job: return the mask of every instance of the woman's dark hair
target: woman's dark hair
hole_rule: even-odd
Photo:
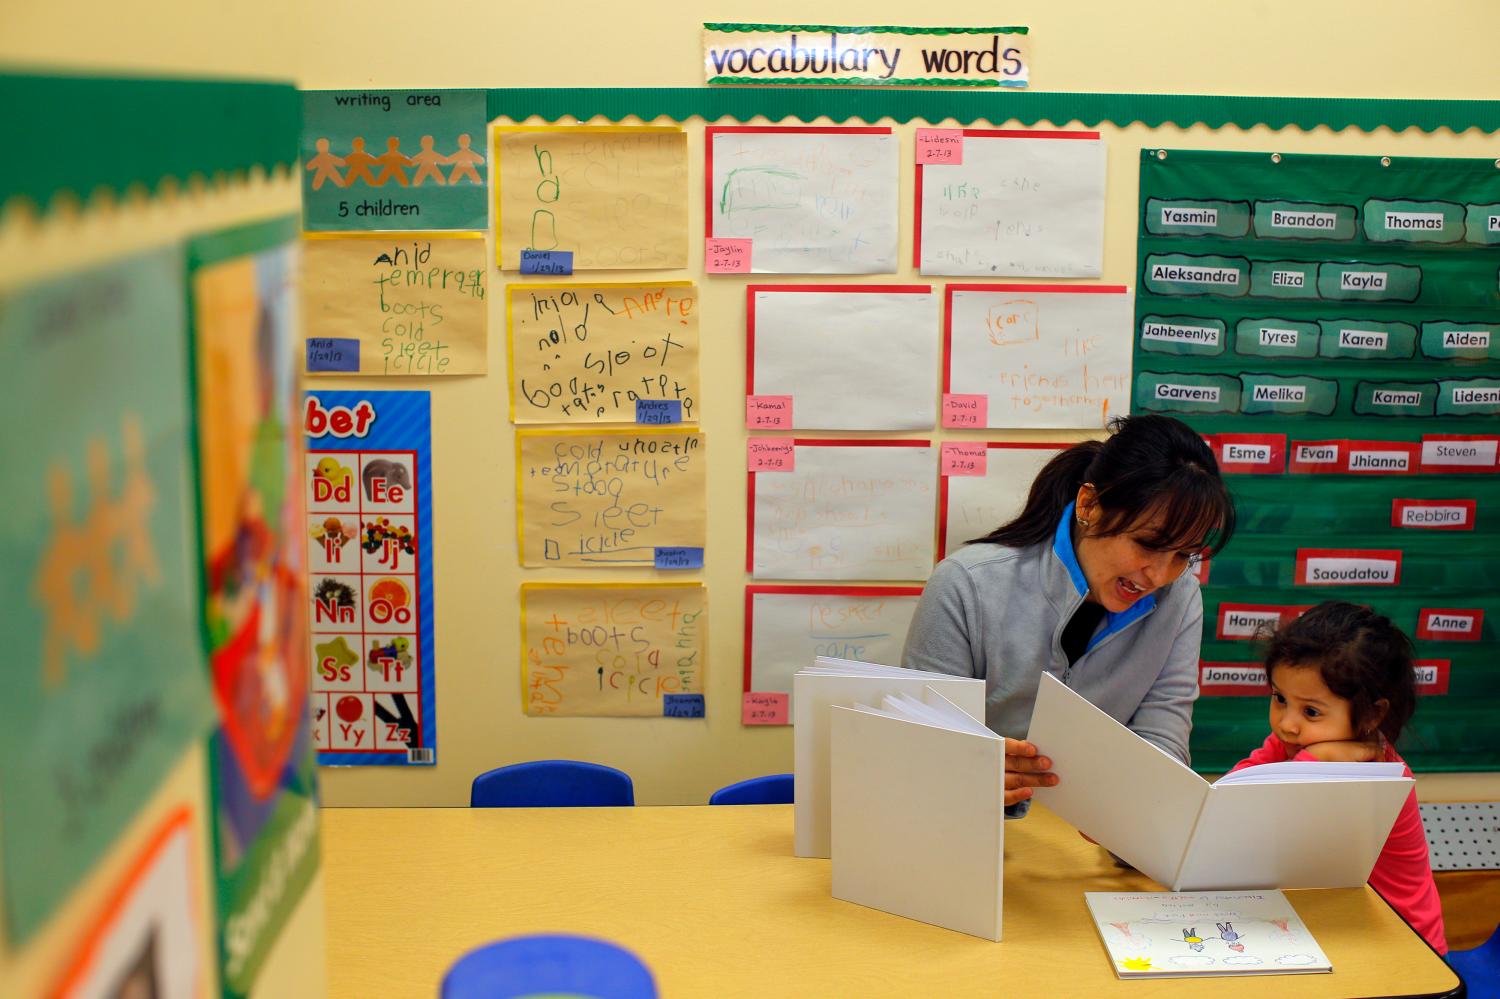
[[[1162,528],[1155,537],[1140,539],[1149,547],[1161,550],[1179,550],[1201,546],[1216,553],[1223,550],[1234,532],[1235,512],[1232,497],[1220,476],[1214,454],[1201,436],[1179,420],[1157,414],[1118,417],[1109,423],[1110,436],[1102,441],[1084,441],[1055,456],[1034,479],[1021,514],[975,542],[1023,547],[1051,541],[1063,508],[1075,499],[1081,485],[1092,483],[1102,516],[1091,526],[1091,535],[1101,537],[1121,534],[1160,512]]]
[[[1410,639],[1386,617],[1362,606],[1335,600],[1320,603],[1274,632],[1267,643],[1264,658],[1268,674],[1278,667],[1316,668],[1329,691],[1350,703],[1352,727],[1362,736],[1377,730],[1393,746],[1416,708],[1414,651]],[[1384,716],[1376,721],[1379,711],[1375,704],[1382,699],[1388,702]]]

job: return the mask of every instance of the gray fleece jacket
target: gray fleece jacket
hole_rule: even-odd
[[[1052,543],[1017,549],[991,544],[970,544],[939,563],[926,585],[906,639],[903,662],[908,667],[986,680],[986,726],[1001,736],[1025,739],[1043,670],[1051,673],[1129,729],[1186,763],[1193,702],[1198,694],[1198,670],[1203,610],[1198,581],[1189,574],[1143,598],[1121,613],[1106,615],[1080,658],[1069,668],[1061,643],[1062,630],[1083,601],[1088,588],[1073,549],[1071,536],[1072,504],[1064,511]]]

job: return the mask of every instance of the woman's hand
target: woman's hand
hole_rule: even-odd
[[[1367,762],[1379,760],[1381,756],[1378,743],[1349,740],[1347,741],[1327,741],[1306,746],[1302,749],[1319,761],[1328,762]]]
[[[1005,764],[1004,805],[1009,806],[1028,799],[1032,796],[1034,787],[1054,787],[1060,779],[1050,772],[1051,760],[1041,755],[1033,744],[1025,741],[1005,738]]]

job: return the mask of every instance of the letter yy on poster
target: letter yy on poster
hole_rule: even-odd
[[[307,439],[303,484],[307,499],[306,536],[310,590],[313,738],[321,765],[428,765],[436,763],[434,674],[433,583],[431,551],[432,499],[429,392],[307,392],[304,405],[304,428]]]
[[[0,294],[0,362],[9,373],[0,439],[6,469],[0,481],[0,632],[6,636],[4,696],[0,698],[0,854],[7,935],[13,946],[31,937],[80,879],[101,858],[188,746],[208,730],[212,717],[201,636],[192,493],[191,410],[184,254],[175,246],[64,274]]]
[[[303,93],[302,177],[305,230],[312,231],[387,230],[483,230],[488,226],[485,159],[486,95],[482,90],[391,91],[311,91]]]
[[[303,243],[304,369],[307,373],[382,376],[419,376],[484,374],[487,369],[487,264],[483,234],[408,233],[404,234],[309,234]]]
[[[523,704],[530,715],[625,716],[704,718],[707,590],[698,583],[553,584],[532,583],[521,586]]]
[[[640,567],[672,570],[702,569],[706,539],[706,452],[703,435],[693,430],[520,430],[516,431],[518,512],[521,566],[530,567]]]
[[[497,254],[500,270],[539,275],[569,274],[586,270],[681,269],[687,267],[687,147],[685,131],[675,126],[498,126],[494,131],[495,155],[500,163],[496,197]]]
[[[698,290],[691,282],[665,282],[653,284],[601,284],[597,285],[511,284],[507,287],[507,328],[511,359],[511,419],[518,424],[638,423],[648,425],[698,423],[700,409]]]
[[[296,219],[288,218],[218,232],[192,241],[189,248],[196,367],[200,516],[204,571],[204,619],[220,726],[210,743],[216,922],[224,995],[249,996],[264,959],[281,934],[318,867],[318,817],[309,707],[306,501],[300,483],[304,477],[295,308]]]

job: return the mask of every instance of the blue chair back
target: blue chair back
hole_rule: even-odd
[[[546,760],[516,764],[491,770],[476,777],[471,786],[471,807],[577,807],[630,806],[634,804],[633,784],[629,775],[615,768],[592,763],[563,760]]]
[[[632,953],[608,941],[569,935],[537,935],[498,941],[468,952],[450,967],[442,982],[441,999],[505,999],[541,994],[572,995],[609,999],[656,999],[658,994],[651,971]]]
[[[792,774],[778,774],[753,778],[724,787],[713,793],[709,801],[711,805],[789,804],[794,802],[794,779]]]
[[[1464,981],[1469,999],[1500,999],[1500,927],[1497,928],[1486,942],[1472,949],[1461,951],[1450,951],[1447,958],[1450,965]]]

